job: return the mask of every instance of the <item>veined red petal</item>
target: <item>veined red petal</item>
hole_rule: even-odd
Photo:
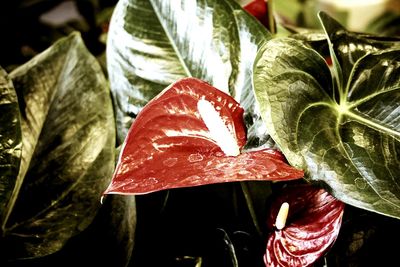
[[[283,266],[298,267],[309,266],[327,251],[332,246],[338,235],[341,225],[344,208],[344,204],[332,196],[325,190],[307,185],[285,188],[277,198],[273,202],[267,222],[268,228],[272,230],[272,234],[268,238],[266,253],[264,259],[267,267]],[[281,231],[274,228],[275,221],[281,204],[285,202],[289,203],[289,211],[285,227]]]
[[[204,82],[193,78],[187,78],[177,82],[166,89],[146,105],[138,115],[131,127],[123,145],[120,157],[111,183],[104,194],[142,194],[166,189],[195,186],[216,183],[251,180],[289,180],[303,177],[303,172],[293,168],[286,164],[282,155],[278,152],[268,149],[243,153],[236,156],[226,156],[213,138],[199,113],[197,105],[200,100],[206,100],[210,102],[218,113],[225,125],[236,141],[239,148],[243,147],[246,142],[246,131],[243,120],[243,110],[237,102],[230,96]]]

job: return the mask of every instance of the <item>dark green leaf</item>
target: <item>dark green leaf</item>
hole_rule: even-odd
[[[7,266],[29,267],[36,266],[45,267],[94,266],[110,266],[121,267],[128,266],[131,256],[134,242],[136,222],[136,208],[134,196],[127,196],[110,195],[106,199],[93,221],[83,232],[69,239],[63,248],[57,252],[44,257],[29,259],[25,259],[9,262]]]
[[[268,140],[265,129],[259,127],[261,123],[258,109],[255,105],[251,82],[251,72],[256,53],[261,43],[271,37],[264,27],[234,1],[228,0],[196,1],[198,2],[155,0],[121,0],[115,9],[110,25],[108,40],[107,60],[112,92],[115,100],[119,143],[123,141],[131,124],[132,120],[146,103],[168,85],[181,78],[191,76],[207,81],[217,88],[230,93],[244,108],[249,113],[245,115],[249,130],[248,138],[255,146]]]
[[[136,205],[134,196],[128,196],[108,195],[92,223],[84,232],[70,239],[66,245],[60,252],[55,254],[47,264],[48,267],[57,266],[108,266],[119,267],[128,266],[130,261],[134,245],[136,222]]]
[[[328,39],[328,43],[330,44],[331,54],[334,64],[337,59],[337,63],[333,65],[337,70],[335,71],[343,77],[334,77],[338,78],[339,86],[343,88],[345,87],[355,63],[362,57],[368,53],[375,52],[388,48],[398,46],[400,45],[400,38],[395,42],[396,39],[390,39],[364,34],[349,32],[335,20],[325,13],[324,12],[320,12],[319,16]]]
[[[27,258],[48,255],[60,249],[70,237],[82,231],[91,223],[100,205],[100,196],[111,178],[114,166],[115,135],[112,105],[106,80],[96,60],[86,49],[79,34],[75,33],[60,41],[44,52],[10,74],[18,96],[21,115],[22,143],[22,161],[15,188],[6,210],[5,220],[2,225],[4,232],[4,242],[10,250],[6,255],[11,258]]]
[[[87,244],[87,246],[93,246],[93,242],[100,236],[102,236],[103,242],[97,244],[96,249],[92,249],[91,257],[87,257],[87,264],[93,264],[93,258],[99,258],[97,266],[105,265],[105,261],[110,266],[126,266],[129,264],[134,246],[135,233],[137,220],[136,215],[136,204],[134,196],[125,196],[112,195],[107,196],[106,201],[95,219],[93,227],[96,227],[91,232],[92,242]],[[103,256],[104,257],[99,257],[99,250]],[[78,261],[73,265],[79,265]]]
[[[290,35],[289,37],[299,40],[303,41],[306,44],[321,54],[324,58],[326,57],[330,57],[326,34],[322,31],[309,31],[305,32],[302,32]]]
[[[5,218],[7,204],[12,194],[13,189],[15,185],[16,179],[15,179],[18,174],[21,158],[21,146],[22,148],[21,131],[17,96],[11,80],[6,72],[0,67],[0,225],[2,225]],[[0,228],[0,233],[3,231]]]
[[[305,169],[310,180],[316,182],[323,181],[330,186],[334,195],[345,203],[400,219],[399,157],[400,153],[400,49],[395,48],[397,43],[387,44],[393,48],[384,50],[366,45],[369,41],[360,37],[335,40],[335,35],[327,32],[333,46],[342,50],[333,61],[337,69],[333,72],[336,81],[341,81],[334,86],[330,71],[323,58],[315,51],[294,40],[288,39],[279,39],[268,42],[261,50],[256,61],[254,79],[256,95],[269,131],[290,162],[297,167]],[[329,25],[324,28],[329,29]]]

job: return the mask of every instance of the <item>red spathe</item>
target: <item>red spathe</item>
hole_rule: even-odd
[[[146,105],[138,115],[131,127],[123,146],[119,160],[111,183],[104,194],[142,194],[166,189],[197,186],[207,184],[251,180],[291,180],[303,177],[303,172],[293,168],[286,164],[283,157],[279,152],[269,149],[242,153],[237,156],[226,156],[212,137],[197,109],[197,104],[200,99],[208,100],[220,115],[231,134],[235,137],[238,147],[242,148],[246,142],[246,131],[243,120],[243,109],[232,97],[202,81],[192,78],[185,78],[171,85]]]
[[[273,200],[272,205],[267,222],[267,226],[272,232],[268,239],[266,253],[264,259],[267,267],[302,267],[309,266],[313,263],[331,247],[338,236],[341,225],[344,208],[345,204],[336,199],[323,189],[307,185],[297,185],[285,188],[281,191],[279,196]],[[289,203],[289,211],[285,226],[281,231],[274,228],[275,221],[281,204],[285,202]]]

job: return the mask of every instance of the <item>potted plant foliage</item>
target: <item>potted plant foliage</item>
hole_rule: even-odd
[[[109,25],[106,48],[106,75],[77,32],[62,38],[26,63],[9,72],[0,69],[0,178],[1,266],[69,266],[74,265],[127,266],[391,266],[395,260],[396,250],[384,240],[399,237],[400,199],[399,177],[400,133],[400,39],[349,31],[327,13],[319,12],[322,31],[287,30],[271,16],[272,7],[263,1],[254,1],[243,7],[233,0],[189,1],[143,0],[120,0],[116,5]]]

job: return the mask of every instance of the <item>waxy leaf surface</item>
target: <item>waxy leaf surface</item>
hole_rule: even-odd
[[[291,164],[306,171],[306,178],[316,182],[324,182],[330,186],[334,196],[346,203],[358,207],[390,216],[400,218],[400,188],[399,184],[400,170],[399,165],[400,157],[400,50],[397,42],[385,42],[384,46],[388,49],[372,49],[381,42],[360,37],[352,38],[356,33],[348,33],[341,27],[336,33],[337,27],[328,27],[337,23],[325,15],[321,15],[331,48],[332,68],[333,77],[324,59],[315,51],[307,47],[300,42],[292,39],[278,39],[268,42],[261,50],[255,63],[254,84],[257,98],[259,102],[263,117],[271,134]],[[343,36],[336,40],[337,35]]]
[[[107,47],[107,65],[113,97],[116,108],[116,115],[118,139],[121,144],[124,140],[133,119],[144,106],[149,101],[166,87],[179,79],[187,77],[194,77],[208,82],[215,87],[228,93],[239,102],[246,111],[246,125],[249,130],[248,137],[254,147],[271,140],[263,124],[255,101],[251,83],[253,63],[258,49],[262,43],[270,38],[270,34],[257,20],[245,11],[233,0],[190,1],[148,0],[120,0],[115,9],[110,24]]]
[[[21,158],[21,150],[22,144],[21,135],[20,116],[17,96],[11,80],[6,72],[0,67],[0,226],[5,218],[7,204],[9,201],[15,184],[19,169]]]
[[[138,194],[172,188],[196,186],[206,184],[250,180],[288,180],[302,177],[302,171],[294,169],[286,164],[281,154],[272,150],[265,150],[241,153],[237,156],[226,156],[210,133],[198,110],[198,100],[205,100],[212,104],[240,148],[246,143],[246,135],[243,120],[243,110],[235,100],[221,91],[202,81],[192,78],[188,78],[179,81],[166,89],[159,95],[146,105],[134,122],[125,141],[117,167],[111,184],[105,193]]]
[[[344,90],[348,84],[351,75],[357,61],[367,54],[369,53],[381,51],[390,48],[400,48],[400,39],[383,37],[360,33],[355,33],[347,31],[343,26],[323,12],[322,11],[319,15],[321,21],[328,41],[332,59],[335,61],[334,70],[336,82],[335,86],[339,86],[340,90]]]
[[[41,257],[53,253],[61,248],[73,236],[84,230],[91,222],[100,206],[99,200],[102,192],[112,176],[115,162],[115,127],[111,100],[106,80],[96,59],[88,52],[79,34],[75,33],[59,41],[47,50],[10,73],[17,94],[21,118],[22,146],[22,160],[10,201],[8,201],[1,227],[3,231],[3,244],[14,244],[1,254],[12,259]],[[12,119],[14,114],[10,113]]]
[[[268,239],[266,253],[264,259],[267,267],[282,266],[298,267],[309,266],[314,262],[328,250],[336,239],[338,235],[341,225],[344,208],[344,203],[336,199],[323,189],[318,188],[307,185],[302,185],[298,186],[291,186],[283,189],[277,197],[273,200],[267,221],[267,226],[272,232]],[[281,230],[275,229],[275,223],[277,215],[281,206],[285,202],[289,203],[289,211],[286,222],[286,226]]]

